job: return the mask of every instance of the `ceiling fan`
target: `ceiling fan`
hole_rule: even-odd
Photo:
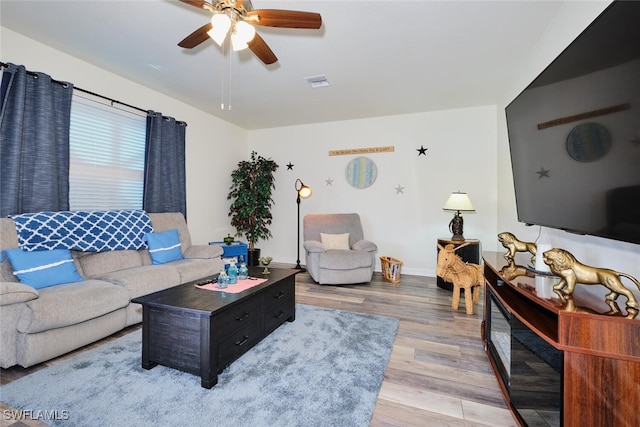
[[[181,47],[190,49],[211,38],[221,47],[230,32],[232,49],[236,51],[248,48],[261,60],[266,64],[271,64],[277,62],[277,57],[262,38],[255,30],[254,25],[273,27],[311,29],[319,29],[323,21],[318,13],[286,10],[268,9],[262,9],[254,10],[250,0],[218,0],[213,3],[202,0],[179,0],[192,6],[210,11],[213,15],[211,21],[196,30],[177,44]]]

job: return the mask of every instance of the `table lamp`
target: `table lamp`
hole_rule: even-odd
[[[449,224],[449,228],[453,235],[452,236],[451,240],[458,241],[464,241],[463,232],[463,219],[460,213],[461,211],[472,212],[475,210],[469,197],[466,193],[458,191],[451,193],[443,209],[447,211],[454,211],[455,213],[453,218]]]

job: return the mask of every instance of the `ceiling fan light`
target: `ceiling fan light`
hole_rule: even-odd
[[[235,51],[240,51],[245,49],[248,48],[248,44],[239,40],[232,33],[231,40],[232,50]]]
[[[254,27],[246,22],[240,21],[235,23],[231,34],[232,46],[233,50],[236,51],[244,49],[248,47],[248,43],[255,37],[256,32]]]
[[[221,47],[231,26],[231,19],[225,14],[218,13],[213,15],[211,20],[212,28],[206,33]]]

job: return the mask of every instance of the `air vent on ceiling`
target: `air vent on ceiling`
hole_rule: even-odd
[[[330,86],[330,82],[327,79],[325,75],[315,75],[317,76],[306,77],[304,78],[310,85],[313,88],[325,87]]]

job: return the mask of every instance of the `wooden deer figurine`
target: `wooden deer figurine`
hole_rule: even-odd
[[[444,247],[438,244],[440,249],[436,271],[437,275],[446,281],[454,284],[452,303],[452,308],[457,311],[460,300],[460,289],[463,288],[465,293],[466,314],[474,314],[474,309],[473,305],[479,302],[481,287],[484,286],[484,277],[482,268],[479,264],[466,263],[454,252],[470,243],[460,245],[456,248],[454,244],[448,244]]]

